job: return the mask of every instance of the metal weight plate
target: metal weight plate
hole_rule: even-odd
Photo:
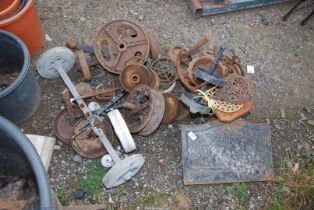
[[[103,178],[102,182],[107,189],[111,188],[116,187],[124,183],[132,178],[141,169],[145,162],[145,160],[143,156],[139,154],[136,154],[129,156],[115,164],[106,174]]]
[[[75,56],[73,52],[69,49],[65,47],[55,47],[43,53],[38,59],[36,63],[36,67],[38,71],[39,75],[47,79],[54,79],[59,77],[59,73],[58,72],[55,68],[55,66],[59,66],[61,65],[65,71],[66,72],[70,71],[74,65],[75,61]]]
[[[94,43],[95,54],[98,60],[103,67],[109,71],[115,74],[121,74],[127,64],[130,64],[130,61],[135,60],[141,60],[144,62],[147,58],[149,54],[150,48],[150,44],[149,39],[146,32],[139,26],[127,20],[115,20],[107,24],[98,32],[95,44]],[[102,51],[104,48],[112,55],[108,58],[103,56]]]

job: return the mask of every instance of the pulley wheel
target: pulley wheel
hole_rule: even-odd
[[[135,57],[145,62],[149,54],[150,46],[149,39],[145,31],[139,26],[127,20],[115,20],[107,24],[98,32],[95,44],[94,43],[95,54],[98,60],[103,67],[109,71],[116,74],[121,74],[125,67],[127,63]],[[108,59],[102,55],[102,49],[106,49],[111,55]]]
[[[39,75],[47,79],[54,79],[59,77],[59,72],[54,68],[61,65],[65,71],[66,72],[67,72],[73,68],[75,61],[75,56],[73,52],[69,49],[65,47],[55,47],[43,53],[38,59],[36,63],[36,67],[38,71]]]
[[[187,118],[190,114],[188,107],[180,101],[178,103],[178,109],[177,114],[175,118],[175,121],[179,122]]]
[[[173,83],[175,83],[177,79],[176,65],[175,64],[171,59],[165,58],[160,58],[156,60],[152,63],[151,70],[157,73],[159,77],[160,81],[160,87],[159,87],[161,91],[164,91],[170,88]]]
[[[178,99],[175,95],[167,93],[163,93],[162,95],[163,95],[165,103],[165,108],[164,115],[162,121],[163,124],[168,124],[173,122],[177,115],[178,111]]]
[[[53,122],[52,128],[53,126],[53,132],[57,137],[57,138],[65,144],[70,145],[72,140],[72,133],[73,127],[71,124],[69,119],[70,119],[66,109],[63,109],[58,113]],[[79,108],[73,108],[74,115],[76,116],[80,115],[81,111]],[[80,119],[76,118],[75,118],[77,122]]]
[[[164,98],[159,90],[157,90],[153,89],[152,91],[155,102],[153,105],[153,112],[146,125],[139,133],[139,135],[143,136],[147,136],[151,134],[155,131],[156,131],[159,126],[160,125],[164,115],[165,105]]]
[[[95,134],[94,134],[90,125],[82,129],[83,123],[83,119],[82,119],[75,124],[73,128],[73,134],[75,137],[73,141],[72,142],[72,147],[74,151],[83,157],[88,158],[95,158],[100,157],[107,153],[107,152],[102,143]],[[116,144],[117,143],[111,126],[110,125],[106,120],[102,121],[99,120],[98,122],[95,122],[95,126],[102,129],[104,133],[112,144]]]
[[[151,77],[151,87],[154,89],[159,89],[160,85],[160,79],[158,75],[155,71],[150,71]]]
[[[124,108],[120,110],[122,115],[125,120],[128,127],[131,133],[137,133],[141,131],[148,123],[153,113],[154,108],[157,103],[161,103],[155,98],[155,91],[148,86],[146,85],[138,85],[132,90],[128,96],[125,101],[131,103],[135,104],[140,106],[140,110],[133,110]]]
[[[145,160],[143,156],[139,154],[136,154],[129,156],[115,164],[106,174],[103,178],[102,182],[106,188],[111,188],[116,187],[124,183],[132,178],[141,169],[145,162]]]
[[[158,43],[152,34],[152,33],[147,30],[146,30],[150,44],[150,55],[153,60],[155,60],[159,58],[160,52]]]
[[[143,84],[147,85],[151,87],[155,84],[152,84],[151,80],[153,75],[151,73],[144,65],[136,63],[135,63],[127,66],[126,67],[120,75],[120,81],[122,88],[128,92],[129,92],[136,86],[142,84]]]

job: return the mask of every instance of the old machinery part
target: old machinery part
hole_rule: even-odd
[[[104,112],[106,112],[112,108],[112,107],[123,99],[127,96],[127,92],[126,91],[122,91],[120,92],[109,101],[103,105],[102,106],[100,110],[98,111],[97,111],[96,115],[100,115]]]
[[[77,57],[80,67],[81,70],[83,75],[84,81],[87,82],[91,80],[92,78],[92,77],[87,61],[83,50],[78,50],[77,53]]]
[[[130,156],[129,156],[122,160],[117,164],[114,165],[106,174],[103,178],[102,182],[106,188],[112,188],[120,185],[131,179],[141,168],[144,164],[145,160],[143,156],[139,154],[135,154]]]
[[[114,128],[114,130],[120,141],[123,148],[126,153],[129,153],[135,150],[136,148],[136,147],[135,143],[131,135],[126,123],[118,109],[116,109],[109,112],[108,111],[108,116],[112,125]]]
[[[164,115],[162,121],[163,124],[167,124],[172,123],[175,119],[178,113],[179,109],[179,101],[176,95],[167,93],[163,93],[162,95],[163,95],[165,103],[165,108]]]
[[[144,65],[137,63],[127,65],[121,74],[120,75],[120,81],[122,88],[128,92],[132,91],[133,88],[138,85],[143,84],[147,85],[153,88],[153,86],[152,79],[153,76],[150,70],[148,70]]]
[[[58,71],[53,67],[58,66],[62,66],[65,72],[70,71],[73,66],[75,62],[75,56],[71,50],[67,48],[63,47],[57,47],[49,50],[43,53],[38,59],[36,65],[37,70],[40,75],[41,76],[48,79],[54,79],[60,77]]]
[[[154,97],[153,95],[155,102],[153,108],[153,112],[146,125],[139,133],[139,135],[144,136],[148,136],[155,132],[161,123],[162,120],[164,115],[165,105],[164,99],[160,91],[155,89],[152,90]]]
[[[88,98],[96,96],[97,101],[98,100],[97,97],[98,95],[101,99],[103,97],[107,97],[105,98],[109,100],[115,95],[116,89],[114,88],[101,88],[97,89],[90,89],[83,92],[85,93],[81,95],[81,98]]]
[[[66,42],[66,46],[71,49],[75,49],[82,50],[85,52],[86,52],[90,53],[95,54],[95,52],[94,47],[90,45],[80,44],[79,44],[77,40],[73,39],[71,39]],[[102,55],[105,57],[110,58],[110,53],[105,49],[102,50]]]
[[[101,158],[101,163],[103,167],[107,168],[111,168],[114,164],[114,163],[111,157],[109,157],[111,156],[107,154],[105,155]]]
[[[169,51],[168,50],[167,57],[175,63],[176,61],[176,59],[178,55],[181,50],[184,50],[184,48],[179,46],[174,46],[176,47],[172,47]],[[187,64],[192,61],[192,57],[191,60],[190,60],[185,64]]]
[[[115,20],[107,24],[98,32],[94,47],[96,56],[101,65],[106,69],[111,72],[115,74],[121,74],[127,64],[131,64],[129,61],[134,59],[139,60],[145,61],[149,55],[150,47],[149,39],[145,31],[139,26],[127,20]],[[104,57],[101,52],[104,48],[110,53],[110,57]]]
[[[150,71],[151,75],[152,73],[151,77],[152,75],[151,85],[153,89],[159,89],[160,85],[160,79],[157,73],[153,71]]]
[[[178,109],[177,114],[175,118],[175,121],[178,122],[179,122],[187,118],[190,114],[188,107],[179,100],[178,101]]]
[[[198,50],[202,47],[209,42],[209,38],[206,36],[203,37],[196,42],[189,50],[185,51],[185,54],[184,52],[181,58],[182,62],[188,63],[189,62],[193,59],[191,59],[191,55],[192,55],[198,51],[196,50]]]
[[[222,87],[224,84],[224,80],[222,79],[218,76],[211,75],[202,69],[200,68],[195,68],[193,71],[193,75],[199,79],[200,79],[209,83],[210,84],[214,85],[215,86]]]
[[[230,122],[234,120],[239,118],[249,112],[253,109],[253,100],[251,99],[249,100],[243,104],[239,110],[234,112],[228,113],[229,112],[224,112],[214,108],[214,111],[216,118],[223,122]]]
[[[216,110],[217,109],[223,112],[230,113],[238,111],[240,108],[241,110],[242,104],[235,104],[229,103],[224,101],[214,100],[213,107]]]
[[[146,85],[138,85],[132,90],[126,99],[125,102],[136,105],[140,107],[135,109],[130,107],[123,108],[120,110],[124,118],[131,133],[137,133],[141,131],[148,123],[153,114],[154,108],[161,101],[157,101],[156,94],[159,94],[148,86]]]
[[[97,123],[100,117],[97,115],[93,115],[87,106],[83,99],[77,99],[76,101],[88,122],[91,126],[92,130],[94,133],[102,143],[105,148],[114,162],[115,164],[113,167],[112,173],[110,169],[103,180],[104,185],[108,187],[112,186],[117,186],[117,184],[121,184],[128,180],[138,172],[144,163],[144,158],[140,155],[136,155],[142,157],[141,165],[139,163],[135,169],[134,166],[138,161],[127,161],[131,159],[126,158],[122,161],[121,159],[116,151],[113,147],[108,138],[102,129]],[[74,98],[79,98],[80,94],[79,93],[70,79],[66,72],[60,64],[56,65],[51,65],[51,67],[58,72],[61,77]],[[116,184],[107,185],[107,180],[109,183],[111,179],[106,179],[107,174],[114,174],[118,172],[114,169],[119,169],[120,171],[124,170],[123,175],[127,173],[126,177],[122,175],[122,179],[118,179],[120,182],[113,182]],[[55,58],[56,57],[47,57],[41,58],[45,53],[38,59],[41,60],[47,60],[50,65]],[[126,172],[126,163],[132,163]],[[54,56],[61,56],[62,58],[62,54],[58,54]],[[43,70],[38,69],[39,72]],[[42,68],[42,66],[36,65]],[[71,69],[74,66],[72,65]]]
[[[97,158],[102,156],[107,153],[106,149],[104,148],[102,143],[97,137],[92,130],[91,125],[86,126],[88,127],[83,128],[83,119],[82,119],[76,123],[73,128],[73,134],[74,138],[72,142],[72,147],[74,151],[83,157],[88,158]],[[98,118],[94,125],[101,128],[111,143],[117,145],[117,142],[114,135],[113,130],[110,124],[107,120],[98,120],[101,118]]]
[[[220,46],[219,50],[215,57],[214,62],[213,62],[208,70],[206,69],[207,72],[211,75],[213,75],[216,69],[218,63],[222,56],[225,49],[225,47],[224,46]]]
[[[57,137],[57,138],[65,144],[70,145],[72,140],[72,132],[73,126],[70,121],[70,119],[68,113],[66,109],[63,109],[57,114],[52,124],[53,132]],[[74,119],[74,123],[76,123],[79,119],[81,115],[81,111],[77,108],[73,108],[73,112],[75,117]]]
[[[180,99],[182,102],[184,104],[189,107],[191,113],[195,114],[197,113],[206,114],[210,114],[211,112],[211,108],[209,108],[209,106],[199,103],[195,100],[194,99],[195,97],[199,97],[199,95],[188,92],[186,92],[181,95]]]
[[[203,56],[196,58],[189,64],[188,73],[188,78],[184,79],[186,80],[184,81],[189,80],[189,82],[194,84],[200,86],[200,84],[205,84],[198,79],[198,77],[197,79],[193,73],[194,70],[198,68],[203,69],[210,69],[212,63],[214,63],[215,56],[214,58],[213,54],[212,56]],[[220,77],[223,76],[223,67],[220,62],[216,66],[215,75],[220,76]],[[196,90],[194,88],[192,92],[196,92]],[[208,82],[205,82],[206,85]],[[200,88],[201,87],[197,88],[200,89]]]
[[[88,105],[88,108],[93,112],[95,112],[101,109],[101,107],[98,103],[94,102],[90,102]]]
[[[176,68],[178,77],[182,84],[190,91],[194,93],[196,93],[197,89],[199,89],[205,85],[208,83],[206,82],[201,82],[197,80],[196,80],[192,82],[188,77],[188,76],[187,72],[184,71],[181,65],[181,59],[182,55],[186,52],[185,51],[184,49],[180,51],[176,59]],[[193,70],[193,67],[190,67],[191,65],[190,63],[189,67],[189,69],[192,68]]]
[[[147,34],[150,44],[150,55],[153,60],[154,60],[158,59],[160,54],[159,45],[157,41],[153,35],[152,34],[152,33],[147,30],[146,29]]]
[[[245,77],[237,75],[238,74],[231,74],[226,78],[225,79],[224,86],[218,90],[214,97],[214,99],[225,101],[231,103],[239,103],[241,104],[249,100],[252,96],[252,88],[250,83]]]
[[[168,89],[176,82],[177,78],[176,66],[174,62],[171,59],[167,58],[160,58],[156,60],[152,63],[151,70],[157,73],[159,77],[160,81],[160,87],[159,87],[161,91],[164,91]]]
[[[78,91],[80,95],[80,97],[86,95],[88,95],[92,90],[92,88],[90,84],[85,82],[81,82],[75,85],[75,86]]]
[[[63,101],[64,99],[65,108],[67,111],[70,123],[73,126],[75,123],[75,115],[73,109],[73,105],[71,101],[71,97],[68,89],[66,88],[62,93]]]

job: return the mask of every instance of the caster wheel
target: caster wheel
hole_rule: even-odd
[[[144,157],[142,155],[138,154],[134,154],[120,161],[113,166],[103,178],[102,182],[106,188],[111,188],[116,187],[124,183],[129,180],[140,170],[143,165],[145,161]]]

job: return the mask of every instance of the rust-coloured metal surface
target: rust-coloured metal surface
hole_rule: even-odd
[[[144,136],[148,136],[155,132],[161,123],[162,120],[164,115],[165,105],[164,98],[160,91],[155,89],[152,89],[152,96],[154,99],[152,106],[153,106],[153,112],[146,125],[139,133],[139,135]]]
[[[121,74],[127,64],[130,64],[130,61],[136,61],[140,60],[145,61],[149,55],[150,47],[149,39],[145,31],[139,26],[127,20],[115,20],[107,24],[98,32],[96,40],[94,46],[96,56],[101,65],[106,69],[111,72],[115,74]],[[102,55],[102,49],[106,49],[110,53],[111,57],[107,58]]]
[[[75,115],[73,111],[73,104],[71,102],[71,98],[69,90],[66,88],[62,93],[63,100],[65,105],[65,108],[67,111],[70,123],[73,126],[75,123]]]
[[[152,34],[152,33],[146,30],[150,44],[150,55],[153,60],[154,60],[158,59],[160,54],[159,45],[158,43]]]
[[[103,101],[105,96],[105,99],[110,99],[114,96],[117,89],[115,88],[98,88],[100,89],[95,89],[87,90],[83,93],[85,94],[80,97],[83,98],[88,98],[96,96],[97,101],[98,100],[97,97],[98,95]]]
[[[139,104],[141,108],[136,110],[132,109],[120,109],[120,111],[122,115],[125,120],[128,127],[131,133],[137,133],[141,131],[148,123],[153,114],[155,104],[159,103],[155,97],[154,91],[149,86],[145,85],[138,85],[132,90],[128,96],[125,101],[131,103],[135,104]]]
[[[252,89],[250,83],[245,77],[237,75],[238,74],[229,74],[224,80],[224,85],[223,87],[218,89],[217,93],[214,96],[214,98],[220,100],[225,101],[231,103],[237,103],[241,104],[244,103],[249,100],[252,96]]]
[[[154,89],[159,89],[160,87],[160,78],[158,74],[156,74],[158,73],[154,71],[150,71],[152,76],[151,83],[152,85],[150,86]]]
[[[200,184],[211,184],[237,182],[264,181],[268,181],[274,178],[271,142],[271,128],[269,124],[254,124],[241,120],[237,120],[231,123],[222,123],[216,120],[208,123],[197,125],[184,125],[181,127],[182,139],[182,154],[184,182],[185,185]],[[190,138],[192,132],[196,139]]]
[[[175,118],[175,121],[179,122],[187,118],[190,114],[189,108],[184,104],[180,101],[178,101],[178,109],[177,114]]]
[[[174,62],[171,59],[167,58],[160,58],[156,60],[155,60],[152,65],[151,68],[152,71],[157,73],[158,76],[160,80],[160,85],[159,87],[161,91],[167,90],[175,81],[176,83],[177,77],[176,66]]]
[[[70,118],[69,117],[66,109],[64,109],[58,113],[55,118],[52,125],[53,129],[53,133],[56,135],[59,140],[68,145],[71,144],[72,138],[72,126],[70,122]],[[77,116],[78,116],[81,114],[81,110],[79,108],[75,107],[73,110],[74,115]],[[76,123],[79,119],[76,116],[75,120]]]
[[[254,100],[250,99],[242,105],[242,106],[238,111],[229,113],[225,112],[219,110],[214,108],[213,111],[215,115],[217,118],[218,119],[223,122],[231,122],[239,118],[249,112],[253,109],[253,101]]]
[[[74,151],[83,157],[88,158],[95,158],[100,157],[107,153],[107,152],[100,140],[97,137],[92,130],[91,126],[89,124],[86,128],[82,129],[82,126],[83,120],[80,120],[74,125],[73,130],[73,134],[74,138],[72,142],[72,147]],[[95,126],[102,129],[105,134],[111,143],[115,143],[116,145],[116,140],[114,135],[113,130],[110,124],[107,120],[102,120],[104,121],[99,121],[95,123]]]
[[[138,85],[143,84],[147,85],[153,88],[155,84],[152,83],[152,79],[153,75],[151,71],[147,69],[144,65],[137,63],[127,65],[121,74],[120,75],[120,81],[122,88],[128,92],[132,91],[133,88]]]
[[[178,113],[179,109],[179,103],[178,98],[173,94],[165,93],[161,94],[163,95],[165,103],[165,108],[164,115],[162,121],[163,124],[167,124],[172,123],[175,119]]]
[[[92,88],[89,83],[83,82],[81,82],[75,85],[75,86],[81,96],[89,93],[92,91]]]
[[[77,53],[77,57],[80,67],[81,70],[83,75],[84,81],[88,82],[89,81],[92,79],[91,73],[83,50],[78,50]]]

